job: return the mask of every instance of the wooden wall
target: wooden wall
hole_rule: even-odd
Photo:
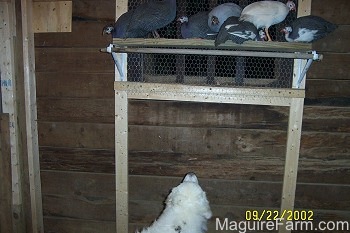
[[[39,136],[45,232],[82,232],[115,232],[114,138],[114,65],[110,55],[98,52],[100,48],[106,47],[112,39],[101,35],[103,26],[114,19],[115,0],[73,0],[72,33],[47,33],[35,35]],[[161,211],[162,203],[170,188],[178,184],[186,172],[193,171],[198,175],[202,186],[206,190],[215,217],[230,217],[243,220],[245,209],[278,209],[280,204],[284,163],[288,109],[283,107],[253,106],[169,102],[161,101],[129,101],[129,141],[130,157],[129,162],[130,184],[130,232],[134,231],[136,227],[149,224]],[[324,55],[324,60],[313,65],[308,75],[306,105],[304,110],[303,129],[295,208],[315,211],[315,220],[350,220],[350,84],[349,49],[350,21],[348,16],[350,2],[346,0],[335,0],[330,3],[326,0],[313,1],[312,12],[340,25],[335,33],[314,44],[314,48]]]

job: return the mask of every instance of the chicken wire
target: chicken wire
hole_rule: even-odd
[[[205,85],[243,87],[260,87],[289,88],[292,86],[293,68],[293,59],[287,58],[247,57],[202,55],[159,54],[146,53],[148,54],[134,53],[129,53],[127,62],[128,81],[135,82],[160,83],[180,83],[190,85]],[[176,18],[172,23],[158,31],[160,37],[171,39],[182,39],[180,29],[181,25],[176,19],[181,16],[185,15],[189,17],[194,14],[200,11],[208,11],[217,5],[229,2],[235,3],[243,8],[256,0],[238,0],[234,1],[224,0],[177,0],[177,14]],[[274,25],[269,28],[270,35],[274,41],[285,41],[284,36],[280,31],[284,26],[292,22],[296,17],[296,12],[290,12],[284,21],[280,24]],[[128,6],[129,10],[136,7],[146,0],[128,0]]]

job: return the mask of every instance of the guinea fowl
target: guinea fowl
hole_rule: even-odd
[[[128,10],[130,11],[126,12],[120,16],[114,24],[114,25],[109,24],[103,28],[103,34],[111,34],[113,39],[114,38],[142,38],[146,37],[149,32],[145,30],[127,30],[128,24],[129,26],[129,21],[133,14],[134,10]]]
[[[294,21],[293,21],[291,25],[286,27],[281,31],[285,33],[285,39],[289,42],[306,42],[306,43],[315,41],[324,37],[335,30],[337,27],[336,25],[318,16],[314,16],[308,15],[310,16],[305,16],[298,18]]]
[[[191,38],[213,39],[215,38],[216,33],[212,31],[208,25],[207,21],[208,15],[208,11],[204,11],[196,13],[188,18],[187,16],[181,16],[178,20],[181,24],[181,34],[184,39]]]
[[[219,5],[215,7],[209,12],[208,17],[208,25],[214,33],[215,32],[219,32],[221,25],[225,22],[228,17],[234,16],[238,17],[241,15],[242,9],[241,7],[234,3],[225,3]]]
[[[268,30],[270,26],[277,24],[281,22],[285,19],[289,12],[296,9],[295,3],[290,0],[285,4],[278,1],[261,1],[255,2],[245,7],[242,12],[239,20],[253,23],[257,29],[264,28],[268,41],[272,41],[271,37],[269,34]]]
[[[107,25],[103,30],[103,34],[112,34],[112,38],[143,38],[147,36],[151,31],[155,37],[160,37],[156,30],[166,26],[174,20],[176,15],[176,0],[151,0],[151,1],[143,3],[138,6],[134,9],[128,11],[120,16],[114,25]]]
[[[249,22],[239,21],[238,17],[231,16],[223,23],[215,40],[214,44],[217,46],[220,44],[224,43],[228,40],[231,39],[234,43],[241,44],[246,41],[249,40],[254,40],[260,38],[260,36],[257,29],[253,24]]]
[[[176,0],[153,0],[141,4],[136,8],[134,9],[133,13],[129,19],[128,25],[125,33],[135,34],[139,31],[143,31],[152,32],[155,37],[159,37],[157,30],[166,26],[174,20],[176,16]]]

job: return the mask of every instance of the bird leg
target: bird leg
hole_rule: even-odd
[[[271,37],[270,36],[268,31],[268,27],[265,27],[265,32],[268,39],[268,41],[272,41]]]

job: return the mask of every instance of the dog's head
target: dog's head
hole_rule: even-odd
[[[212,215],[208,200],[207,199],[206,194],[199,185],[197,177],[194,173],[188,173],[180,184],[172,189],[166,200],[166,208],[173,207],[177,207],[185,210],[187,209],[200,215],[207,219],[209,219]]]

